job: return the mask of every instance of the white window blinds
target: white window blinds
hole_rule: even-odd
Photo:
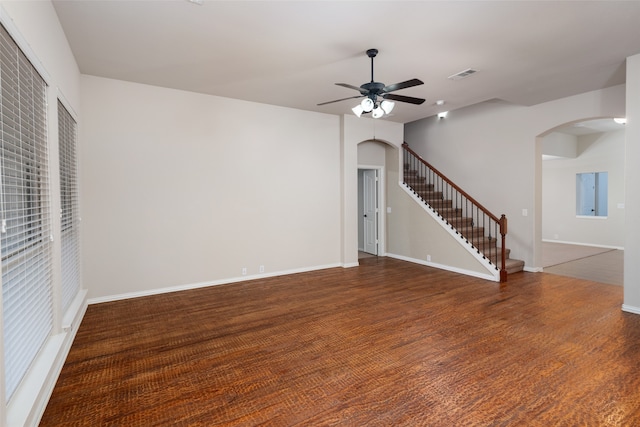
[[[61,223],[62,296],[62,308],[65,313],[80,289],[79,256],[79,217],[76,148],[77,136],[77,124],[72,116],[59,100],[58,103],[59,158],[60,168]]]
[[[1,245],[4,339],[5,381],[6,395],[9,400],[51,332],[53,319],[51,278],[50,223],[47,159],[46,84],[6,30],[0,25],[0,138],[0,169],[1,188],[0,195]]]

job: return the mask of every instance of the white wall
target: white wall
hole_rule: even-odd
[[[78,67],[63,30],[59,22],[53,5],[48,1],[7,1],[1,0],[0,4],[7,13],[7,17],[14,22],[27,43],[51,78],[49,82],[53,89],[63,95],[70,107],[74,109],[76,114],[80,114],[80,87],[79,83],[80,75]]]
[[[624,203],[624,180],[625,130],[593,134],[574,137],[576,144],[568,144],[575,157],[542,161],[542,239],[589,245],[619,248],[623,248],[625,236],[625,210],[617,206]],[[608,172],[608,215],[604,217],[576,217],[576,173]],[[556,153],[560,153],[562,145],[553,133],[544,138],[543,145],[549,137],[556,143],[553,148],[557,148]],[[545,149],[545,153],[553,151]]]
[[[264,266],[264,274],[275,274],[340,265],[340,146],[339,117],[88,76],[82,76],[84,125],[81,131],[84,274],[90,297],[98,300],[147,294],[160,290],[237,280],[261,275],[260,266]]]
[[[578,136],[559,132],[552,132],[542,138],[542,155],[557,156],[567,158],[575,158],[577,155]]]
[[[627,82],[626,113],[627,119],[625,149],[625,182],[626,190],[625,209],[626,213],[624,267],[624,302],[623,309],[640,314],[640,258],[640,215],[640,95],[640,54],[627,58],[627,67],[626,78]]]
[[[512,251],[510,257],[524,260],[528,268],[536,268],[534,260],[534,245],[541,215],[536,204],[536,195],[540,190],[540,149],[536,147],[536,137],[562,124],[589,118],[624,116],[625,86],[608,88],[529,107],[512,105],[499,101],[492,101],[461,109],[450,111],[446,119],[428,118],[405,125],[405,139],[415,151],[468,192],[496,215],[506,214],[509,222],[508,228],[507,245]],[[527,216],[522,215],[526,208]]]

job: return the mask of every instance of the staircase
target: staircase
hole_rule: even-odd
[[[506,281],[508,275],[524,270],[524,261],[510,258],[510,251],[507,247],[502,255],[502,246],[498,241],[503,241],[506,234],[506,217],[498,218],[490,213],[464,192],[413,152],[404,143],[405,153],[404,184],[450,227],[454,230],[459,237],[472,246],[475,250],[492,264],[500,273],[500,282]]]

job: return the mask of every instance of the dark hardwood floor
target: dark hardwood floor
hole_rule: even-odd
[[[401,261],[381,257],[361,259],[359,268],[339,268],[94,305],[89,307],[40,425],[45,426],[547,426],[640,426],[640,316],[621,312],[623,287],[543,273],[516,273],[503,285]]]

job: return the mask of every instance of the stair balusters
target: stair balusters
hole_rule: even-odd
[[[474,247],[478,253],[491,262],[500,273],[500,282],[507,282],[507,271],[506,267],[507,251],[505,243],[507,228],[507,219],[504,214],[499,218],[485,208],[463,190],[409,148],[408,144],[404,143],[404,184],[408,187],[417,195],[454,230],[463,239]],[[500,246],[498,246],[498,236],[500,236]]]

